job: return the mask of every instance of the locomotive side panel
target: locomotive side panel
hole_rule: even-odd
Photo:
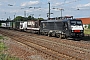
[[[71,37],[83,37],[84,36],[84,32],[83,25],[81,21],[82,20],[71,19],[73,20],[67,19],[69,20],[60,20],[62,21],[58,20],[54,20],[50,21],[51,20],[43,21],[41,23],[40,28],[40,32],[46,35],[52,36],[56,36],[61,38],[64,37],[64,38]]]
[[[62,32],[63,28],[63,23],[61,21],[57,20],[52,20],[54,21],[45,21],[41,22],[41,27],[40,25],[41,29],[40,27],[40,32],[47,35],[50,34],[54,36],[57,34],[61,34],[63,31]]]

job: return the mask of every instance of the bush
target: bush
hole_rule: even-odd
[[[90,23],[88,26],[89,30],[90,28]]]
[[[0,25],[1,27],[1,22]]]
[[[1,37],[0,35],[0,39],[3,39],[2,35]]]

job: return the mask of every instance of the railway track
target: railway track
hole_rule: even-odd
[[[27,36],[25,37],[29,36],[33,36],[31,37],[35,36],[35,38],[39,38],[49,40],[56,42],[60,42],[60,43],[69,45],[78,47],[86,49],[90,49],[90,43],[88,43],[77,41],[64,39],[60,40],[59,38],[51,37],[48,38],[48,36],[40,36],[36,34],[32,34],[28,33],[28,34],[24,32],[25,33],[16,31],[16,34],[18,34],[18,33],[22,35],[20,36]],[[12,32],[14,32],[13,30]],[[88,42],[88,41],[87,40],[87,42]]]
[[[79,45],[81,44],[78,45],[74,45],[77,43],[73,44],[71,44],[64,42],[65,43],[60,42],[62,43],[58,42],[55,42],[50,40],[46,38],[42,38],[38,37],[38,38],[35,36],[28,36],[23,34],[19,34],[22,32],[19,33],[18,31],[18,33],[14,32],[13,33],[10,31],[4,30],[0,30],[0,34],[1,32],[2,34],[7,36],[13,39],[26,45],[36,49],[37,50],[44,53],[45,54],[46,54],[53,57],[55,60],[57,59],[58,60],[64,60],[62,59],[70,60],[74,60],[72,59],[77,60],[86,60],[84,59],[89,60],[90,58],[90,44],[85,45],[87,46],[87,48],[83,47],[83,44]]]

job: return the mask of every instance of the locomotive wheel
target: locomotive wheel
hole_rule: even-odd
[[[62,39],[62,35],[61,33],[59,38]]]
[[[48,35],[45,31],[44,34],[46,37]]]
[[[59,38],[60,36],[60,34],[56,34],[56,37]]]
[[[49,32],[48,36],[51,37],[51,34]]]
[[[66,37],[66,35],[64,34],[60,34],[60,39],[65,39]]]
[[[63,38],[64,40],[66,37],[64,33]]]
[[[67,39],[68,38],[65,34],[65,39]]]
[[[44,35],[43,31],[42,33],[41,31],[41,35]]]

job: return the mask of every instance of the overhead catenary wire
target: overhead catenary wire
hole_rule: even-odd
[[[61,4],[60,5],[70,4],[71,3],[76,2],[81,0],[75,0],[71,1],[63,0],[65,1]]]

